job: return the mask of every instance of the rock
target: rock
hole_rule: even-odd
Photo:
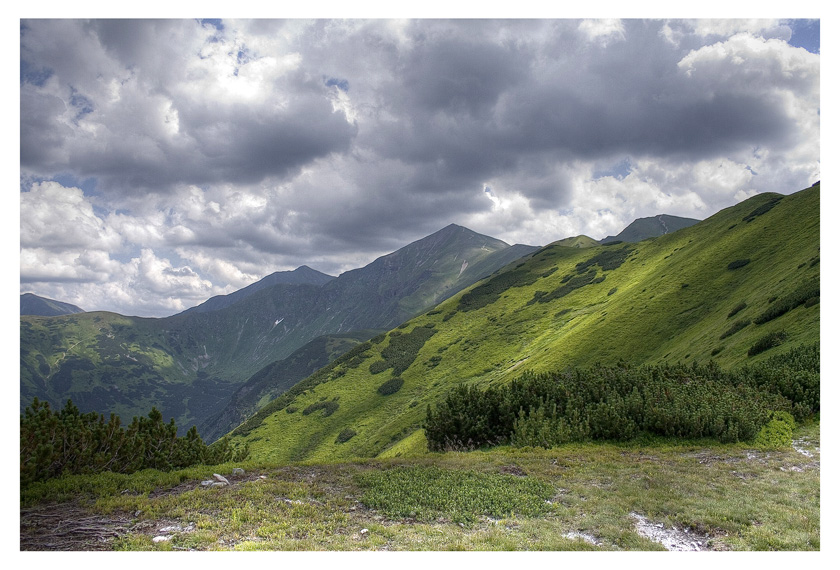
[[[219,474],[214,473],[213,476],[216,481],[222,483],[226,485],[230,484],[229,480],[223,476]]]
[[[244,469],[240,468],[234,468],[232,472],[232,475],[236,476],[237,475],[244,475],[245,472]]]
[[[171,537],[167,536],[156,536],[151,540],[156,543],[165,542],[171,540]]]
[[[364,529],[361,529],[360,533],[363,537],[365,535],[370,531],[366,528],[362,528]]]

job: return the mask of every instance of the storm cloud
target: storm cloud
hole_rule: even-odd
[[[663,213],[702,218],[761,191],[788,193],[813,184],[820,176],[820,86],[819,22],[768,20],[39,20],[21,20],[20,51],[21,289],[93,309],[154,316],[170,314],[244,286],[272,272],[307,265],[336,276],[454,222],[507,241],[539,245],[580,233],[599,239],[618,232],[635,218]]]

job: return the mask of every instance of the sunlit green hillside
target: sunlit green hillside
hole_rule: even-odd
[[[233,432],[238,442],[249,442],[254,457],[267,461],[316,460],[398,454],[425,450],[425,438],[421,429],[428,405],[437,403],[458,383],[492,384],[508,382],[527,370],[548,371],[602,363],[682,363],[716,361],[726,368],[758,360],[799,345],[819,342],[819,185],[791,195],[761,194],[690,227],[642,242],[582,248],[551,244],[388,333],[365,343],[301,383]],[[761,342],[779,345],[751,357],[748,352]]]

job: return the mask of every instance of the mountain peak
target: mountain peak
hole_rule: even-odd
[[[30,293],[25,293],[20,295],[20,315],[50,316],[54,316],[81,313],[86,311],[74,305],[46,298]]]
[[[647,239],[671,233],[684,228],[692,226],[701,220],[690,218],[686,218],[664,214],[659,214],[654,216],[636,219],[616,236],[608,236],[598,242],[602,244],[612,241],[638,242]]]

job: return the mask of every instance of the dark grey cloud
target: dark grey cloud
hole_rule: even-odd
[[[110,274],[125,298],[126,283],[146,282],[149,291],[173,290],[166,311],[209,292],[226,292],[273,271],[305,263],[334,275],[455,222],[512,242],[544,243],[576,233],[615,234],[634,217],[664,213],[702,217],[758,191],[789,191],[819,175],[819,56],[788,44],[801,24],[782,21],[378,20],[24,20],[21,24],[21,184],[28,208],[51,223],[27,225],[21,272],[38,282],[88,282]],[[56,210],[64,198],[110,239],[87,243]],[[54,181],[60,184],[29,189],[33,181]],[[69,301],[92,306],[76,296]]]

